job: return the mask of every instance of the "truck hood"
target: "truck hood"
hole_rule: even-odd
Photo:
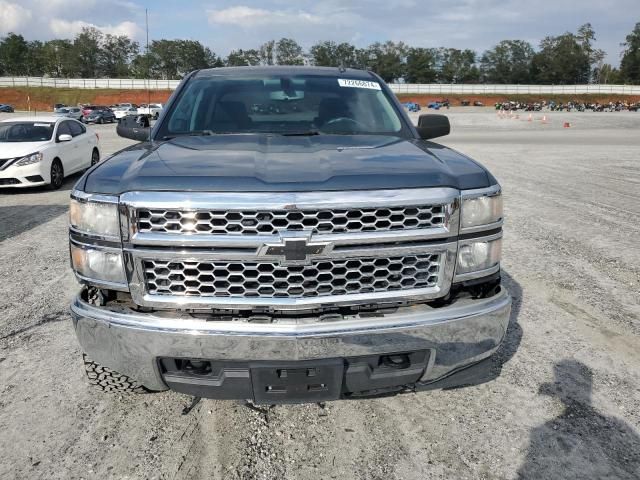
[[[49,144],[48,140],[43,142],[0,142],[0,159],[12,158],[19,157],[35,153],[41,150]]]
[[[364,190],[447,186],[460,189],[484,188],[497,182],[482,166],[465,156],[438,144],[389,136],[346,135],[322,135],[306,137],[258,134],[179,137],[163,142],[137,144],[119,152],[89,171],[79,182],[78,188],[90,193],[119,194],[129,191],[280,191]]]

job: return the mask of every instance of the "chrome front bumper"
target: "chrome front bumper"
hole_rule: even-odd
[[[511,299],[505,289],[493,297],[482,299],[461,299],[446,307],[437,308],[421,305],[399,308],[391,313],[354,315],[339,321],[325,322],[301,319],[269,324],[229,321],[209,321],[187,317],[178,318],[89,305],[78,296],[71,306],[74,328],[83,350],[98,363],[129,376],[151,390],[167,390],[158,365],[158,358],[166,357],[240,361],[282,361],[291,362],[425,350],[429,350],[429,362],[420,380],[424,384],[431,383],[488,357],[496,351],[503,339],[509,322]]]

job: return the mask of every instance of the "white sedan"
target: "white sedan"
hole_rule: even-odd
[[[113,109],[116,119],[121,119],[129,115],[137,115],[138,111],[138,109],[134,107],[120,106]]]
[[[98,134],[89,132],[83,124],[73,119],[51,116],[31,116],[0,121],[0,187],[25,187],[43,185],[50,185],[54,190],[61,187],[65,177],[98,163],[100,159]]]

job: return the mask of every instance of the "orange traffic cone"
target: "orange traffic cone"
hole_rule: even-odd
[[[545,114],[542,119],[542,123],[545,124],[547,123],[547,119]]]
[[[530,122],[532,122],[533,118],[531,112],[528,116],[528,117],[527,121]]]

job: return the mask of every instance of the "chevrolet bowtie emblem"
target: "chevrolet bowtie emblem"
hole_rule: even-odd
[[[312,241],[310,232],[280,232],[280,242],[276,243],[267,243],[259,250],[258,255],[272,257],[277,257],[281,265],[293,265],[300,264],[305,265],[311,263],[311,256],[317,256],[324,255],[330,252],[333,246],[331,242]]]

